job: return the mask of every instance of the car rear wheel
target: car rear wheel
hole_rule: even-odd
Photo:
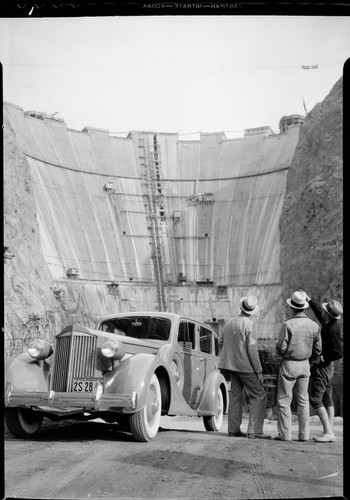
[[[224,408],[224,404],[222,391],[223,390],[219,389],[217,394],[215,415],[209,416],[204,416],[203,418],[205,429],[208,431],[219,431],[221,427],[223,420]]]
[[[32,436],[38,432],[41,426],[43,419],[43,415],[40,414],[28,409],[22,408],[7,408],[5,412],[5,418],[8,429],[14,436],[21,438],[27,438]]]
[[[136,441],[149,441],[155,437],[158,431],[160,422],[162,404],[161,395],[161,391],[159,381],[156,375],[154,373],[148,387],[146,404],[144,408],[130,416],[130,428],[133,436]]]

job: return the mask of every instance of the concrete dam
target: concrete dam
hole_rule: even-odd
[[[165,310],[184,314],[213,323],[223,321],[236,312],[239,299],[244,293],[256,293],[261,307],[259,334],[263,338],[274,338],[280,325],[282,305],[281,299],[279,223],[285,192],[287,174],[298,140],[301,118],[294,120],[276,135],[269,127],[247,129],[241,139],[227,139],[223,133],[204,133],[195,141],[183,141],[176,133],[130,132],[126,138],[111,136],[108,130],[87,127],[80,131],[69,129],[64,121],[33,112],[26,112],[14,105],[5,102],[4,111],[9,137],[27,172],[19,173],[18,184],[26,178],[34,203],[34,214],[22,213],[23,218],[35,218],[37,227],[38,253],[31,261],[40,260],[55,299],[32,313],[39,316],[48,310],[58,316],[73,305],[75,316],[84,324],[92,324],[98,316],[116,311],[139,310]],[[5,244],[11,249],[11,235],[5,234]]]
[[[339,262],[332,268],[333,247],[316,255],[317,245],[307,248],[312,235],[303,236],[303,267],[292,263],[299,256],[300,232],[295,222],[302,224],[307,207],[294,218],[293,213],[314,194],[320,200],[319,172],[309,172],[308,168],[323,163],[307,159],[311,138],[317,136],[324,108],[332,111],[338,124],[342,85],[340,80],[322,105],[304,117],[297,115],[281,118],[279,133],[274,133],[269,126],[246,129],[242,137],[230,140],[222,133],[201,133],[199,140],[184,140],[176,133],[130,131],[127,137],[114,136],[107,130],[87,127],[80,131],[68,128],[64,120],[36,111],[25,111],[14,104],[4,102],[4,174],[5,350],[8,355],[23,348],[23,342],[34,336],[51,339],[55,333],[72,322],[93,326],[98,317],[115,312],[160,310],[179,313],[210,323],[218,330],[227,318],[238,311],[239,298],[250,293],[257,295],[261,311],[257,320],[259,338],[272,347],[287,313],[285,298],[297,284],[311,291],[316,275],[307,258],[319,259],[319,268],[333,269],[323,291],[318,289],[319,299],[331,289],[334,298],[340,301]],[[342,156],[329,141],[324,154]],[[286,197],[287,179],[292,173],[292,189]],[[317,181],[317,191],[311,193],[312,175]],[[296,150],[305,127],[301,153]],[[281,243],[281,232],[286,234],[287,244]],[[302,193],[308,193],[309,198],[295,199]],[[332,279],[338,280],[337,288],[331,284]],[[333,204],[333,212],[342,208]],[[287,211],[282,208],[289,199]],[[333,216],[329,225],[335,228]]]

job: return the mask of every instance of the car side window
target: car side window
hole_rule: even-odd
[[[214,337],[215,351],[215,355],[218,356],[220,355],[220,350],[219,341],[217,336],[216,333]]]
[[[193,349],[195,349],[195,327],[194,323],[186,322],[187,321],[182,321],[179,326],[178,339],[178,343],[183,346]]]
[[[212,352],[212,338],[213,332],[204,327],[200,326],[200,351],[206,353],[211,354]]]

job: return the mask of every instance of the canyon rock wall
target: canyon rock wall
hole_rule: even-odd
[[[38,330],[37,326],[40,322],[41,336],[52,333],[52,323],[47,316],[47,304],[52,302],[52,293],[50,289],[52,285],[51,276],[46,264],[41,255],[40,242],[36,213],[36,205],[30,168],[23,152],[19,147],[13,130],[5,114],[4,119],[4,229],[4,297],[5,319],[4,327],[5,339],[5,350],[7,340],[33,335]]]
[[[285,197],[280,220],[281,268],[281,281],[284,287],[283,293],[285,298],[299,287],[303,288],[316,300],[327,301],[333,298],[343,303],[343,159],[342,155],[343,133],[343,79],[339,79],[322,103],[317,104],[307,116],[299,134],[299,141],[288,172]]]
[[[283,295],[286,314],[290,314],[289,308],[285,304],[285,299],[299,287],[303,288],[311,297],[320,303],[335,299],[343,304],[343,152],[343,77],[334,86],[323,102],[315,106],[307,116],[300,132],[298,144],[287,177],[286,194],[280,220],[281,266],[281,281],[283,285]],[[343,358],[335,363],[335,372],[332,382],[336,413],[342,415],[343,407]],[[312,319],[316,319],[312,311],[308,310],[308,314]],[[343,330],[343,317],[340,321]]]

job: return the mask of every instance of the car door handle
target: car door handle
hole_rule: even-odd
[[[205,359],[206,358],[202,357],[200,359],[201,362],[205,361]]]

